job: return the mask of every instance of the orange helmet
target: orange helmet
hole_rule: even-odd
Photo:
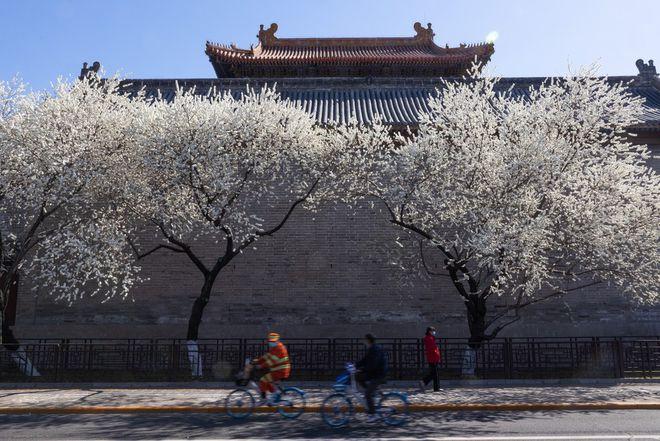
[[[272,332],[268,334],[268,342],[278,342],[280,338],[280,335],[276,333]]]

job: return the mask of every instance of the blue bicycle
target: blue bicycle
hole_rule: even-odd
[[[254,411],[257,406],[261,406],[276,407],[278,413],[286,418],[294,419],[300,416],[304,411],[306,404],[305,392],[298,388],[294,387],[288,387],[282,388],[278,383],[274,383],[278,390],[269,396],[267,400],[256,399],[260,396],[260,391],[256,381],[259,376],[254,369],[250,368],[250,359],[246,359],[246,366],[236,378],[236,384],[240,387],[229,393],[225,400],[225,409],[227,414],[236,419],[244,419],[250,416]]]
[[[338,377],[333,387],[335,392],[326,397],[321,406],[321,415],[325,423],[334,428],[343,427],[349,423],[355,412],[355,403],[366,407],[366,398],[358,390],[357,383],[355,378],[356,368],[352,363],[347,363],[346,372]],[[408,399],[407,394],[399,392],[377,392],[377,396],[374,397],[376,405],[376,413],[385,424],[392,426],[399,426],[405,424],[408,419]]]

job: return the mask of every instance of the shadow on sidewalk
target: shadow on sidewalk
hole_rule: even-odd
[[[546,423],[567,412],[449,412],[428,414],[413,414],[410,422],[403,427],[393,428],[380,424],[366,423],[364,414],[359,414],[347,428],[331,429],[325,425],[318,414],[304,415],[296,421],[285,420],[278,415],[254,415],[244,421],[233,420],[225,415],[191,414],[60,415],[4,415],[0,423],[1,432],[10,439],[28,438],[37,439],[43,438],[92,439],[102,438],[109,439],[206,438],[218,437],[234,439],[249,438],[263,438],[268,439],[297,438],[326,439],[341,438],[347,439],[393,438],[399,436],[422,439],[431,436],[489,436],[499,434],[498,426],[503,423],[527,420],[538,423]],[[592,414],[606,415],[609,411],[579,412],[585,416]]]

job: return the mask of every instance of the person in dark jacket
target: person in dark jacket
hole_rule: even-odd
[[[428,327],[424,339],[424,344],[426,359],[429,366],[429,370],[426,376],[419,382],[420,388],[423,392],[425,390],[426,386],[429,382],[433,381],[433,391],[439,391],[438,376],[438,365],[440,361],[440,352],[436,342],[436,331],[434,327]]]
[[[373,396],[379,385],[384,383],[387,370],[387,361],[386,356],[382,348],[375,343],[375,337],[371,334],[367,334],[365,337],[367,349],[366,355],[356,365],[358,372],[357,381],[365,390],[365,394],[367,405],[367,409],[369,416],[367,421],[372,422],[379,420],[375,413],[375,408]]]

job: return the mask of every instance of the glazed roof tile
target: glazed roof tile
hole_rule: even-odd
[[[207,95],[211,90],[230,93],[237,98],[246,91],[248,87],[258,90],[265,86],[275,87],[284,98],[296,103],[322,123],[333,122],[346,122],[353,116],[361,123],[371,123],[377,113],[387,123],[393,125],[417,125],[421,114],[429,111],[427,101],[429,97],[435,95],[443,81],[439,78],[293,78],[279,79],[199,79],[177,80],[124,80],[124,87],[130,94],[142,88],[149,97],[154,97],[160,94],[165,100],[170,100],[174,97],[177,87],[184,89],[194,89],[196,94]],[[660,88],[650,85],[640,86],[630,85],[629,92],[645,100],[642,128],[660,129]],[[547,78],[502,78],[496,88],[503,93],[511,88],[511,93],[515,96],[527,96],[531,87],[539,86]],[[639,78],[635,76],[609,77],[611,83],[630,83]],[[462,78],[452,78],[447,81],[462,81]]]
[[[259,43],[255,48],[241,49],[233,45],[225,45],[207,42],[206,51],[219,77],[262,76],[256,68],[270,66],[276,66],[281,68],[270,73],[277,76],[298,76],[297,71],[280,69],[284,66],[312,66],[316,69],[332,66],[368,66],[372,68],[375,76],[382,72],[383,66],[431,66],[435,69],[429,72],[463,72],[476,60],[483,63],[487,62],[494,51],[493,43],[485,43],[470,45],[462,45],[453,48],[437,46],[433,41],[434,34],[429,23],[426,29],[416,22],[414,28],[417,34],[413,37],[360,38],[279,38],[275,36],[278,24],[271,24],[270,28],[264,30],[262,25],[258,35]],[[420,71],[408,75],[429,75],[427,71]]]

